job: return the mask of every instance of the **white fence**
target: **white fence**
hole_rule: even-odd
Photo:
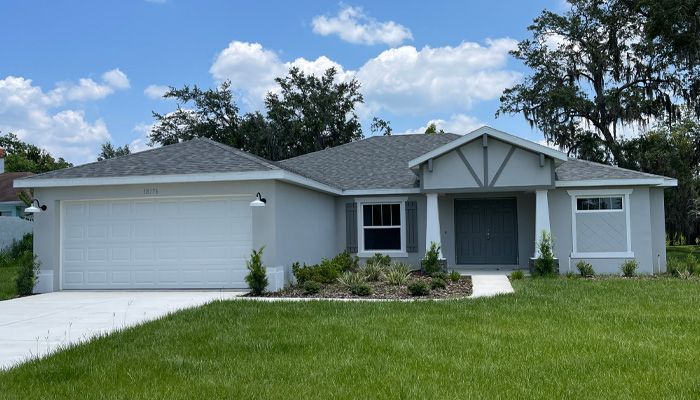
[[[17,217],[8,217],[0,216],[0,251],[8,246],[15,240],[19,240],[27,233],[33,232],[33,222]]]

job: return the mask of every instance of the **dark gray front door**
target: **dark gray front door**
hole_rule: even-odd
[[[517,264],[517,206],[516,199],[507,198],[505,199],[456,199],[454,209],[455,214],[456,264]]]

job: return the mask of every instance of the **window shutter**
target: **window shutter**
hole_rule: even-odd
[[[346,248],[349,253],[358,253],[357,220],[357,204],[353,202],[351,203],[346,203]]]
[[[405,203],[406,217],[406,251],[410,253],[414,253],[418,252],[418,230],[417,201],[408,201]]]

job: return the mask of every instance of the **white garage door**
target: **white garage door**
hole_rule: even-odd
[[[252,216],[248,197],[223,197],[171,198],[83,201],[67,201],[63,203],[61,250],[62,288],[66,289],[245,288],[246,260],[252,247]]]

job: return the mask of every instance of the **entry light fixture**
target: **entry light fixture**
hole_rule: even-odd
[[[38,199],[33,199],[29,207],[25,208],[24,212],[32,214],[41,212],[42,211],[46,211],[47,207],[46,205],[41,205]]]
[[[250,205],[252,207],[264,207],[266,204],[266,199],[261,197],[261,193],[259,191],[256,196],[256,199],[251,202]]]

